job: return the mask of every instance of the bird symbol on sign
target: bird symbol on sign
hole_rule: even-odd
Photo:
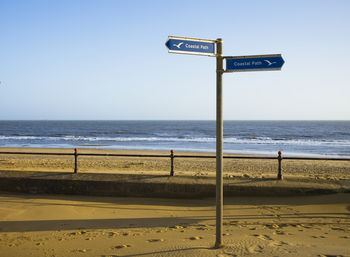
[[[272,62],[268,60],[263,60],[265,61],[269,64],[267,65],[270,66],[273,64],[278,63],[276,62]]]
[[[180,46],[185,42],[181,42],[178,44],[173,44],[173,46],[176,46],[179,50],[180,48]]]

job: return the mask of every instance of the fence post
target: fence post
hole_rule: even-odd
[[[277,178],[278,180],[282,180],[283,179],[282,172],[282,165],[281,167],[282,159],[282,154],[280,150],[278,153],[278,173]]]
[[[75,159],[74,168],[74,173],[78,173],[77,159],[78,157],[78,150],[76,147],[74,150],[74,161]]]
[[[170,153],[171,163],[171,167],[170,176],[174,176],[174,150],[171,150]]]

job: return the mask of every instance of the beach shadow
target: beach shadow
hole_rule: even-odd
[[[275,178],[260,178],[262,179],[257,178],[256,179],[242,180],[243,179],[236,181],[238,180],[231,180],[231,179],[226,181],[225,179],[224,182],[224,183],[228,185],[238,185],[251,184],[259,182],[267,182],[271,181],[272,182],[279,181]]]
[[[69,172],[52,172],[52,174],[44,173],[46,174],[34,174],[30,177],[41,178],[56,176],[61,177],[66,176],[72,174]]]
[[[209,221],[215,221],[215,215],[202,215],[204,216],[194,215],[195,216],[177,217],[138,218],[95,219],[75,219],[53,220],[36,220],[14,221],[0,221],[0,232],[22,232],[45,231],[85,230],[98,229],[146,228],[161,227],[170,227],[178,225],[195,226],[199,223]],[[349,213],[296,213],[294,214],[279,214],[277,218],[274,214],[243,214],[227,215],[224,217],[224,221],[229,223],[224,226],[237,225],[238,220],[240,225],[264,225],[269,224],[298,225],[301,223],[311,225],[349,225],[350,215]],[[322,222],[313,221],[315,219],[322,219]],[[343,223],[339,221],[343,219]],[[336,222],[333,220],[339,220]]]
[[[132,177],[127,180],[130,181],[139,181],[152,179],[157,178],[167,178],[172,176],[166,175],[138,175],[134,176],[136,175],[131,175]]]
[[[93,207],[100,208],[111,208],[115,209],[116,206],[107,207],[100,204],[110,204],[122,206],[124,208],[131,205],[154,206],[163,206],[186,207],[209,207],[207,208],[215,207],[215,198],[192,199],[180,198],[139,197],[107,196],[94,196],[74,195],[52,194],[39,194],[3,192],[0,191],[0,196],[10,197],[17,198],[17,199],[6,200],[4,199],[0,201],[1,202],[18,202],[31,204],[46,205],[65,205]],[[36,203],[30,202],[31,199],[35,199],[65,201],[74,201],[78,202],[77,204],[71,203],[54,203],[50,202]]]
[[[108,196],[94,196],[72,195],[46,194],[13,193],[0,191],[0,196],[17,198],[18,199],[4,200],[0,201],[27,203],[27,200],[36,199],[66,201],[77,201],[77,204],[71,203],[68,205],[79,206],[83,206],[101,208],[115,208],[115,206],[111,207],[100,205],[104,203],[109,204],[118,205],[122,208],[127,208],[131,205],[153,206],[196,207],[202,207],[215,208],[216,205],[214,197],[194,199],[179,198],[139,197],[126,197],[118,196],[114,197]],[[297,197],[299,196],[269,196],[236,196],[224,197],[224,208],[233,209],[238,205],[242,206],[251,205],[255,207],[263,205],[290,206],[295,206],[309,204],[309,205],[326,204],[348,204],[350,201],[350,194],[332,194],[328,195],[320,195]],[[54,203],[46,202],[41,205],[51,204],[54,205],[66,205],[66,203]],[[28,204],[33,204],[33,202],[29,202]],[[254,208],[249,206],[248,209]],[[238,207],[238,209],[242,209],[242,207]]]
[[[23,177],[27,177],[29,175],[36,177],[45,177],[45,175],[50,176],[63,175],[74,174],[74,171],[49,171],[51,172],[32,170],[17,170],[13,169],[9,170],[10,169],[4,170],[6,169],[0,169],[0,172],[14,172],[18,174],[19,174],[23,173]]]
[[[132,257],[143,256],[152,255],[152,256],[156,254],[162,256],[167,256],[167,254],[174,253],[177,257],[176,253],[182,254],[179,256],[186,256],[186,252],[188,251],[197,250],[217,250],[213,248],[199,247],[192,247],[190,248],[179,249],[173,250],[155,251],[150,252],[146,253],[142,253],[127,255],[123,255],[123,257]],[[106,257],[109,256],[108,254]],[[103,255],[101,256],[103,257]]]
[[[50,202],[50,200],[64,200],[62,198],[41,197],[37,195],[24,195],[20,198],[24,200],[16,200],[18,199],[11,200],[1,199],[0,202],[5,204],[6,203],[14,204],[18,203],[28,205],[28,209],[32,206],[56,206],[69,207],[88,208],[118,210],[128,210],[141,211],[139,210],[148,211],[146,210],[155,211],[169,211],[169,208],[159,208],[159,206],[165,206],[183,207],[183,204],[175,205],[170,205],[165,202],[162,204],[157,201],[157,204],[145,203],[137,202],[139,203],[131,202],[110,202],[114,205],[109,205],[109,202],[100,201],[97,198],[96,201],[82,201],[79,203],[64,203]],[[195,209],[182,209],[181,212],[193,212],[214,211],[214,204],[213,206],[209,206],[207,210],[203,209],[193,210]],[[256,209],[256,207],[249,207],[245,208],[237,207],[236,210],[251,209]],[[45,202],[30,201],[30,199],[49,200]],[[75,199],[71,196],[64,199],[70,201],[75,201]],[[196,205],[194,204],[190,206],[203,207],[202,205]],[[157,206],[156,208],[146,207],[151,205]],[[8,196],[5,194],[0,194],[0,196]],[[19,194],[14,197],[18,198]],[[125,201],[129,200],[125,197]],[[143,200],[147,202],[147,198]],[[131,205],[137,205],[133,207]],[[231,211],[234,208],[230,208]],[[9,195],[10,197],[13,195]]]
[[[258,214],[260,215],[252,214],[246,214],[242,215],[238,214],[232,215],[227,215],[226,214],[225,219],[243,220],[269,220],[273,219],[274,220],[279,219],[277,220],[282,221],[284,219],[329,219],[334,220],[332,219],[346,220],[350,220],[350,214],[348,213],[303,213],[297,212],[299,213],[291,214],[283,214],[279,213],[277,217],[276,214]],[[334,222],[334,224],[340,224],[340,222],[338,223]],[[323,223],[321,224],[325,224],[327,223]]]
[[[0,221],[0,232],[22,232],[45,231],[79,230],[102,229],[139,228],[167,227],[176,226],[174,225],[184,224],[188,225],[195,224],[203,220],[199,218],[194,219],[188,218],[179,218],[169,217],[163,218],[137,218],[105,219],[96,219],[74,220],[39,220],[17,221]]]

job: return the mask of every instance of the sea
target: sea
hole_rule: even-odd
[[[183,151],[198,152],[215,152],[216,146],[216,121],[153,121],[149,120],[135,121],[44,121],[0,121],[0,147],[24,147],[47,148],[87,148],[141,150]],[[282,151],[284,156],[317,157],[327,157],[350,158],[350,121],[224,121],[224,153],[276,156],[278,151]]]

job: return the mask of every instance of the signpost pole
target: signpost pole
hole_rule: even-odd
[[[222,238],[223,232],[222,233],[223,223],[223,121],[222,86],[223,66],[222,45],[223,41],[220,37],[217,41],[217,47],[216,66],[217,64],[216,73],[217,94],[216,111],[216,239],[215,248],[219,248],[223,246]]]
[[[276,70],[280,70],[284,63],[284,61],[281,54],[247,56],[229,56],[223,57],[223,49],[222,51],[223,40],[219,38],[215,40],[188,38],[182,37],[169,36],[165,45],[170,53],[203,55],[216,57],[216,85],[217,89],[216,110],[216,239],[215,248],[223,247],[223,242],[222,238],[223,232],[223,108],[222,97],[223,93],[222,78],[224,72],[260,71]],[[223,69],[223,60],[226,59],[226,70]],[[216,55],[215,52],[215,43],[216,45]],[[172,171],[171,175],[173,175],[173,166]]]

